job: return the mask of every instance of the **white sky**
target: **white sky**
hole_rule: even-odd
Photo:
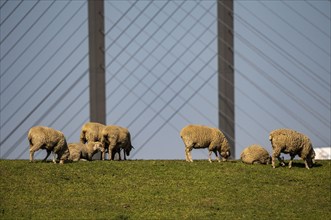
[[[217,91],[217,25],[216,1],[105,1],[107,105],[107,124],[116,124],[130,128],[134,149],[131,159],[184,159],[184,146],[179,136],[180,129],[190,123],[218,126]],[[234,24],[236,159],[245,146],[256,143],[261,144],[271,153],[268,135],[271,130],[283,127],[292,128],[309,136],[315,147],[330,146],[330,108],[330,25],[330,1],[234,1]],[[82,124],[89,121],[88,92],[88,71],[87,4],[83,1],[8,1],[0,0],[0,31],[1,109],[0,113],[1,135],[0,158],[17,159],[28,159],[28,144],[26,136],[29,128],[38,124],[52,127],[64,132],[69,142],[79,141],[79,131]],[[207,159],[207,150],[193,150],[193,159]],[[42,158],[44,153],[37,155]]]

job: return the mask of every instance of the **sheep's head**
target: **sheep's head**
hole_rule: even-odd
[[[313,148],[311,148],[310,152],[306,159],[307,163],[309,167],[309,168],[313,167],[313,164],[315,164],[315,152]]]
[[[90,142],[88,143],[90,146],[91,149],[92,147],[93,152],[99,152],[97,151],[103,152],[105,151],[104,146],[101,142]]]
[[[104,152],[105,148],[104,150],[104,145],[100,142],[95,142],[94,146],[94,150],[97,151]]]
[[[227,161],[227,159],[231,156],[230,147],[229,143],[225,136],[222,135],[221,138],[223,139],[221,143],[220,147],[218,147],[220,155],[221,155],[222,159],[222,161]]]
[[[130,151],[135,148],[131,145],[129,148],[125,148],[124,150],[126,155],[129,156],[130,156]]]
[[[227,151],[222,151],[221,153],[222,159],[223,161],[227,161],[227,160],[231,155],[230,150],[225,150]]]

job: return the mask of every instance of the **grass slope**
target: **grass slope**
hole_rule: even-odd
[[[281,167],[274,169],[269,165],[246,165],[238,161],[215,163],[204,161],[197,161],[190,163],[183,161],[100,161],[71,163],[63,165],[55,165],[50,163],[4,160],[0,160],[0,219],[152,219],[298,219],[329,219],[331,212],[331,203],[330,199],[331,185],[330,161],[318,161],[317,166],[309,170],[305,169],[302,161],[296,161],[292,169]]]

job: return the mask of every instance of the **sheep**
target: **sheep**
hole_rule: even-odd
[[[294,130],[288,129],[276,129],[278,130],[271,131],[269,137],[273,149],[272,160],[272,167],[275,168],[275,158],[277,157],[282,166],[285,166],[284,160],[281,159],[280,156],[281,153],[290,154],[291,158],[289,164],[289,168],[291,168],[294,157],[297,155],[303,159],[305,163],[305,167],[308,169],[313,166],[314,161],[315,153],[311,142],[309,138],[305,135],[298,132]]]
[[[270,164],[271,162],[271,158],[267,150],[265,149],[261,146],[257,144],[253,144],[245,148],[242,152],[240,156],[241,159],[243,163],[250,164]]]
[[[126,156],[130,156],[130,153],[133,148],[134,150],[134,148],[131,143],[131,135],[128,129],[123,127],[120,127],[120,139],[123,140],[124,140],[121,145],[121,149],[123,149],[124,155],[124,160],[126,160]],[[119,159],[120,157],[120,152],[119,154]]]
[[[91,142],[101,142],[102,137],[101,134],[102,131],[105,126],[104,124],[93,122],[87,122],[82,126],[80,136],[80,142],[83,144]],[[104,151],[105,150],[101,151],[104,152]]]
[[[82,126],[80,136],[80,142],[84,144],[88,142],[101,142],[102,137],[101,134],[102,131],[105,126],[105,125],[99,123],[93,122],[89,122],[87,123],[86,123]]]
[[[115,125],[109,125],[104,128],[102,132],[102,143],[107,151],[108,148],[109,157],[109,160],[115,159],[114,158],[115,153],[119,153],[119,160],[121,160],[120,153],[121,149],[125,150],[124,151],[124,160],[126,160],[126,156],[130,156],[130,152],[133,148],[132,144],[131,143],[131,137],[130,133],[127,128],[122,127]],[[106,151],[102,154],[102,160],[104,160]]]
[[[217,161],[220,162],[220,156],[222,156],[222,161],[226,161],[230,155],[230,149],[228,141],[224,135],[219,129],[201,125],[189,125],[185,127],[180,131],[180,136],[184,142],[185,148],[185,153],[186,161],[193,162],[191,154],[192,149],[203,148],[208,148],[209,152],[209,162],[211,162],[211,155],[213,151],[216,156]],[[219,152],[219,156],[217,155],[217,151]]]
[[[30,146],[30,162],[34,162],[34,152],[38,151],[40,149],[46,149],[47,153],[47,154],[43,161],[47,161],[46,160],[52,151],[53,154],[53,163],[56,163],[56,153],[58,156],[59,161],[60,159],[60,164],[63,164],[65,160],[67,160],[69,156],[69,152],[66,140],[64,134],[60,131],[56,130],[52,128],[41,126],[37,126],[30,128],[30,129],[28,133],[28,139]]]
[[[70,153],[69,160],[73,161],[77,161],[81,159],[85,159],[91,161],[94,154],[98,152],[99,151],[103,152],[104,150],[103,146],[101,142],[89,142],[85,144],[79,143],[72,143],[68,144],[69,151]]]

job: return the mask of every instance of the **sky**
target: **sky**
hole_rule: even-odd
[[[179,135],[180,130],[188,124],[202,124],[218,128],[217,39],[217,1],[104,1],[105,13],[106,101],[107,123],[127,127],[130,131],[134,148],[129,159],[185,159],[184,145]],[[260,144],[272,153],[268,138],[270,131],[279,128],[290,128],[308,135],[315,147],[331,146],[331,114],[330,19],[331,1],[234,1],[234,31],[235,117],[235,154],[236,160],[244,148],[252,144]],[[48,126],[62,131],[69,142],[79,142],[80,127],[89,120],[87,1],[10,1],[0,0],[0,120],[1,134],[0,159],[29,159],[27,133],[30,128],[37,125]],[[193,150],[193,159],[207,159],[207,149]],[[43,158],[46,152],[37,152],[36,158]]]

